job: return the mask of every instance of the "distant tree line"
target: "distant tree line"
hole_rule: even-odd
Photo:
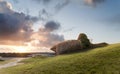
[[[54,53],[46,52],[36,52],[30,53],[32,52],[28,53],[0,53],[0,56],[3,57],[32,57],[32,55],[38,55],[38,54],[42,56],[43,55],[54,55]]]
[[[29,57],[27,56],[32,54],[33,53],[0,53],[0,56],[3,57]]]

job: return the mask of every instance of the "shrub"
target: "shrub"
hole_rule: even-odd
[[[83,49],[88,48],[89,48],[91,44],[88,38],[87,39],[87,35],[83,33],[81,33],[78,38],[79,41],[80,39],[81,46]]]
[[[78,40],[67,40],[69,41],[65,41],[58,44],[52,47],[51,50],[55,51],[56,54],[60,54],[67,53],[75,51],[80,50],[82,49],[80,43],[80,41]]]
[[[102,42],[104,43],[92,44],[92,48],[104,47],[105,46],[110,45],[108,43]]]

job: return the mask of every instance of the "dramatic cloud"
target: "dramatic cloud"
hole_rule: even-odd
[[[32,38],[32,43],[31,41],[32,45],[38,46],[41,46],[50,47],[62,41],[64,41],[64,36],[62,35],[60,35],[56,33],[53,33],[60,28],[60,24],[58,22],[52,21],[47,22],[44,26],[45,27],[41,27],[38,32],[34,33],[31,38]]]
[[[52,21],[50,21],[46,23],[45,26],[45,30],[50,32],[53,31],[58,30],[60,28],[60,24],[56,22]]]
[[[13,13],[12,9],[12,5],[9,3],[5,1],[0,0],[0,13]]]
[[[5,1],[0,0],[0,41],[9,41],[7,40],[12,41],[27,41],[29,38],[33,30],[32,31],[32,27],[33,23],[37,21],[39,19],[36,17],[32,17],[28,15],[26,15],[23,13],[19,13],[12,10],[12,8],[11,4]]]
[[[22,13],[17,12],[12,9],[12,5],[9,3],[5,1],[0,0],[0,44],[5,44],[20,45],[24,45],[25,43],[29,43],[35,46],[47,47],[51,47],[50,46],[65,40],[63,35],[59,35],[57,32],[58,28],[59,30],[61,26],[60,23],[54,21],[50,21],[46,22],[47,20],[43,22],[45,22],[47,23],[42,25],[44,26],[40,28],[39,31],[35,32],[34,31],[32,28],[33,28],[33,24],[39,20],[43,21],[46,17],[46,20],[49,16],[49,14],[44,8],[41,12],[40,10],[40,18],[30,16],[29,13],[29,9],[28,11],[28,15],[25,15],[25,14],[21,12]],[[44,2],[48,2],[51,0],[39,0]]]

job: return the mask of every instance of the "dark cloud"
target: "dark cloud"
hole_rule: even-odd
[[[46,23],[45,26],[45,30],[47,30],[51,32],[52,31],[58,30],[60,27],[60,23],[52,21],[50,21]]]
[[[21,13],[16,13],[16,12],[13,14],[2,14],[4,13],[1,14],[0,12],[0,39],[2,39],[1,37],[3,37],[3,38],[6,37],[8,38],[6,39],[10,39],[12,36],[13,34],[13,38],[14,37],[18,35],[25,35],[23,34],[29,35],[27,33],[33,32],[32,31],[32,27],[31,29],[33,22],[37,21],[37,18],[35,17],[25,16],[25,14]],[[15,38],[11,39],[14,40]],[[17,38],[18,40],[19,38],[20,37]],[[8,37],[11,36],[10,38]]]
[[[32,33],[33,32],[32,27],[33,23],[39,20],[38,19],[37,17],[33,17],[28,15],[26,15],[23,13],[19,13],[12,10],[12,8],[11,4],[5,1],[0,1],[0,40],[5,41],[14,41],[12,42],[17,41],[27,41]]]
[[[7,14],[0,14],[0,35],[9,35],[14,33],[18,31],[20,29],[18,28],[22,26],[20,22],[22,22],[18,20],[20,19],[15,16],[21,16],[18,14],[9,15]]]
[[[33,45],[39,46],[50,47],[62,41],[64,41],[64,36],[62,35],[60,35],[56,33],[53,33],[60,28],[60,24],[58,22],[52,21],[50,21],[46,23],[43,28],[40,28],[38,32],[34,33],[31,38],[32,38],[33,41],[32,42]],[[36,40],[39,40],[39,42],[35,43]]]
[[[26,17],[25,15],[25,20],[30,21],[32,22],[30,23],[34,22],[33,23],[38,21],[40,19],[37,17],[35,17],[28,15]]]
[[[41,18],[35,17],[33,17],[29,15],[29,10],[27,15],[24,13],[20,13],[13,10],[11,4],[5,1],[0,1],[0,44],[7,44],[18,45],[16,44],[24,45],[24,43],[29,42],[33,45],[44,47],[49,47],[53,45],[62,41],[64,41],[64,36],[57,33],[57,30],[59,30],[61,26],[60,23],[59,23],[55,21],[50,21],[46,22],[43,26],[45,27],[40,28],[39,31],[35,32],[34,32],[32,25],[40,19]],[[40,13],[42,17],[49,17],[49,14],[44,8]]]

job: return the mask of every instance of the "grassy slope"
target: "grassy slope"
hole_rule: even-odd
[[[28,59],[24,61],[26,64],[18,66],[5,69],[0,70],[0,74],[97,74],[95,73],[100,74],[120,74],[120,44],[113,44],[115,45],[106,46],[108,47],[99,48],[92,50],[87,51],[85,52],[77,53],[66,55],[57,56],[52,58],[39,57]]]
[[[3,65],[13,61],[15,61],[15,59],[10,59],[8,60],[0,60],[0,65]]]

